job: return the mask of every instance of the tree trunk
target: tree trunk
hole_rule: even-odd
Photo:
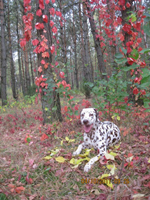
[[[32,85],[34,85],[34,77],[33,68],[33,64],[32,59],[33,61],[32,56],[30,51],[30,63],[31,71],[31,75]]]
[[[21,84],[21,88],[24,96],[25,94],[25,89],[24,85],[25,87],[23,80],[21,66],[21,61],[20,56],[21,58],[20,47],[19,42],[20,40],[18,28],[19,24],[18,20],[19,22],[18,16],[18,12],[16,12],[16,26],[17,40],[17,44],[18,58],[19,73],[19,87]],[[18,5],[16,0],[15,2],[15,7],[16,11],[18,9]]]
[[[39,76],[42,75],[48,79],[46,80],[50,82],[48,86],[48,88],[46,92],[47,93],[45,96],[45,92],[42,91],[41,95],[41,99],[43,114],[43,124],[53,122],[57,120],[62,121],[61,110],[60,99],[59,94],[56,89],[51,90],[52,89],[52,85],[55,85],[55,79],[53,75],[55,73],[51,70],[53,69],[49,66],[46,70],[43,66],[42,70],[42,74],[39,74]],[[44,23],[45,27],[46,33],[43,32],[43,30],[37,30],[37,33],[40,40],[42,35],[46,36],[48,48],[52,46],[52,34],[51,29],[48,23]],[[50,48],[47,49],[49,50],[47,50],[50,56],[49,58],[45,58],[45,62],[48,63],[52,63],[52,55],[50,51]],[[49,6],[47,5],[46,4],[44,11],[42,12],[48,16],[49,16],[49,22],[50,22],[49,10]],[[42,65],[41,64],[42,57],[42,53],[41,53],[39,54],[38,55],[38,66]],[[37,15],[37,22],[39,22],[43,23],[42,17],[38,17]],[[39,9],[39,5],[38,2],[36,3],[37,9]],[[49,88],[50,90],[48,90]]]
[[[10,0],[8,0],[7,4],[8,8],[8,16],[7,14],[8,18],[8,32],[9,46],[10,55],[11,63],[10,61],[11,76],[11,84],[13,96],[14,99],[17,99],[18,98],[16,90],[17,89],[16,86],[15,73],[14,60],[13,62],[12,47],[11,37],[10,26],[10,11],[9,6]]]
[[[7,104],[7,100],[6,85],[6,50],[5,35],[5,28],[4,13],[4,7],[3,0],[0,0],[0,12],[1,28],[1,53],[2,51],[1,60],[2,65],[1,68],[1,90],[2,106],[3,106]]]
[[[25,76],[26,88],[25,89],[27,95],[29,89],[31,85],[30,78],[29,69],[29,65],[28,50],[27,46],[26,44],[24,52],[25,66]]]
[[[77,52],[76,47],[77,49],[76,39],[77,41],[76,34],[75,26],[74,15],[74,9],[73,11],[73,36],[74,50],[74,58],[75,62],[74,60],[75,64],[75,70],[74,72],[76,85],[77,90],[79,87],[78,72],[77,61]]]
[[[101,74],[100,74],[102,79],[106,79],[107,81],[106,68],[104,62],[103,56],[100,45],[100,41],[99,38],[96,38],[97,33],[96,32],[96,27],[92,13],[90,5],[89,0],[86,0],[85,3],[86,3],[86,7],[88,12],[89,19],[92,33],[94,39],[96,54],[97,52],[98,67]]]
[[[80,43],[81,55],[82,69],[80,66],[80,68],[82,72],[81,74],[82,74],[80,81],[82,81],[83,83],[84,77],[84,65],[85,67],[84,60],[85,60],[84,55],[85,57],[84,50],[84,46],[83,31],[83,25],[82,21],[81,8],[81,4],[79,1],[79,13],[80,27],[81,40]]]
[[[91,77],[90,62],[89,48],[87,47],[89,47],[88,42],[88,27],[87,20],[86,11],[86,7],[84,3],[83,4],[83,30],[84,46],[84,55],[83,60],[84,58],[84,80],[85,78],[84,83],[84,90],[86,98],[90,98],[90,88],[88,84],[86,84],[86,83],[91,81]]]
[[[62,54],[63,60],[62,58],[64,65],[65,70],[66,68],[66,82],[69,83],[69,77],[67,63],[67,57],[66,53],[67,55],[66,50],[66,36],[65,31],[66,33],[65,26],[65,21],[64,23],[64,27],[63,25],[62,27],[60,23],[60,34],[61,41],[62,47],[61,45]],[[63,13],[62,8],[62,3],[61,5],[62,1],[63,0],[60,0],[59,9],[60,7],[60,12]]]

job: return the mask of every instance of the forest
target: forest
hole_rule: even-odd
[[[9,200],[13,199],[20,200],[50,200],[54,199],[71,200],[116,200],[145,199],[150,200],[150,66],[150,0],[15,0],[0,0],[0,200]],[[84,166],[98,153],[93,148],[83,150],[81,154],[73,157],[73,153],[83,141],[83,129],[80,119],[80,114],[83,108],[96,108],[100,121],[111,121],[120,128],[121,141],[108,149],[104,157],[95,162],[89,172],[84,172]]]

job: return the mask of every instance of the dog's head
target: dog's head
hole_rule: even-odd
[[[84,131],[87,133],[89,133],[93,126],[98,120],[98,113],[96,109],[94,108],[86,108],[82,110],[81,113],[80,117],[81,121],[81,123],[82,123],[84,127]]]

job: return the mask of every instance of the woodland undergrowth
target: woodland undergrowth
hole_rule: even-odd
[[[62,106],[63,122],[57,122],[50,124],[42,125],[42,112],[40,104],[31,102],[26,107],[17,105],[12,105],[8,112],[7,108],[1,112],[0,119],[0,134],[1,138],[0,143],[0,199],[20,199],[22,200],[31,199],[29,200],[38,199],[44,200],[49,199],[84,199],[89,200],[94,199],[150,199],[149,188],[150,190],[150,129],[149,125],[150,117],[145,111],[143,107],[132,107],[128,112],[115,110],[119,113],[119,118],[113,117],[112,121],[118,125],[121,131],[121,142],[110,149],[104,159],[96,162],[89,173],[84,173],[83,168],[90,158],[94,156],[96,152],[92,149],[91,151],[87,150],[83,152],[80,156],[72,157],[72,153],[82,141],[83,137],[82,129],[79,118],[81,108],[93,106],[90,99],[86,100],[79,96],[73,109],[78,112],[78,115],[69,115],[66,106]],[[101,121],[110,120],[109,112],[101,112],[100,110],[99,115]],[[64,104],[62,99],[62,105]]]

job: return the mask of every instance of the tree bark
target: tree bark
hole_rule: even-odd
[[[77,46],[76,41],[77,43],[76,39],[77,40],[75,27],[74,14],[74,9],[73,11],[73,36],[74,50],[74,57],[75,69],[74,73],[75,77],[76,87],[78,90],[79,86],[78,74],[77,59]]]
[[[21,84],[21,87],[23,95],[25,95],[25,89],[24,80],[22,75],[21,64],[21,55],[19,42],[20,40],[18,27],[19,25],[19,21],[18,12],[16,12],[16,26],[17,40],[17,45],[18,59],[19,73],[19,87]],[[15,2],[15,7],[16,11],[18,9],[18,5],[16,0]]]
[[[98,66],[100,73],[102,79],[106,79],[107,81],[106,68],[104,62],[103,56],[100,45],[100,41],[99,38],[96,38],[96,27],[94,19],[92,13],[89,0],[86,0],[85,2],[88,13],[90,23],[91,31],[93,36],[95,47],[96,52],[97,54]]]
[[[54,83],[55,86],[55,82],[54,73],[51,67],[49,66],[47,69],[43,68],[42,70],[42,74],[38,74],[41,75],[42,75],[47,78],[47,81],[51,82],[49,83],[47,91],[46,90],[47,96],[45,96],[45,92],[42,92],[41,95],[41,99],[43,114],[43,124],[47,123],[51,123],[57,120],[62,121],[61,108],[60,99],[59,94],[56,89],[51,90]],[[42,35],[46,36],[48,48],[52,46],[52,34],[51,29],[49,25],[49,23],[44,23],[45,27],[46,33],[43,32],[43,30],[37,30],[38,37],[41,39],[41,35]],[[50,48],[47,49],[49,50],[47,50],[50,56],[49,58],[45,58],[45,62],[48,63],[52,63],[52,55],[50,51]],[[49,8],[46,4],[44,11],[43,10],[43,14],[45,14],[49,17],[49,21],[50,23]],[[39,54],[38,55],[38,66],[42,65],[41,64],[42,57],[42,53],[41,53]],[[37,22],[39,22],[43,23],[42,17],[38,17],[37,15]],[[37,9],[39,9],[39,5],[37,1],[36,5]],[[50,90],[48,90],[49,88]]]
[[[0,0],[0,12],[1,28],[1,53],[2,51],[1,60],[2,58],[1,64],[2,62],[1,71],[1,90],[2,106],[3,106],[7,104],[7,99],[6,84],[6,50],[5,35],[5,28],[4,13],[4,7],[3,0]]]
[[[34,83],[34,79],[33,66],[33,61],[32,63],[33,57],[32,59],[31,51],[29,55],[30,55],[30,63],[31,71],[31,75],[32,85],[36,84]]]
[[[7,14],[8,18],[8,35],[9,43],[9,47],[10,55],[9,53],[11,61],[10,63],[11,75],[11,86],[12,90],[13,98],[16,99],[18,98],[17,93],[16,82],[15,78],[16,80],[15,75],[15,68],[13,59],[12,50],[11,34],[10,29],[10,10],[9,8],[10,0],[8,0],[7,4],[8,10],[8,16]]]

